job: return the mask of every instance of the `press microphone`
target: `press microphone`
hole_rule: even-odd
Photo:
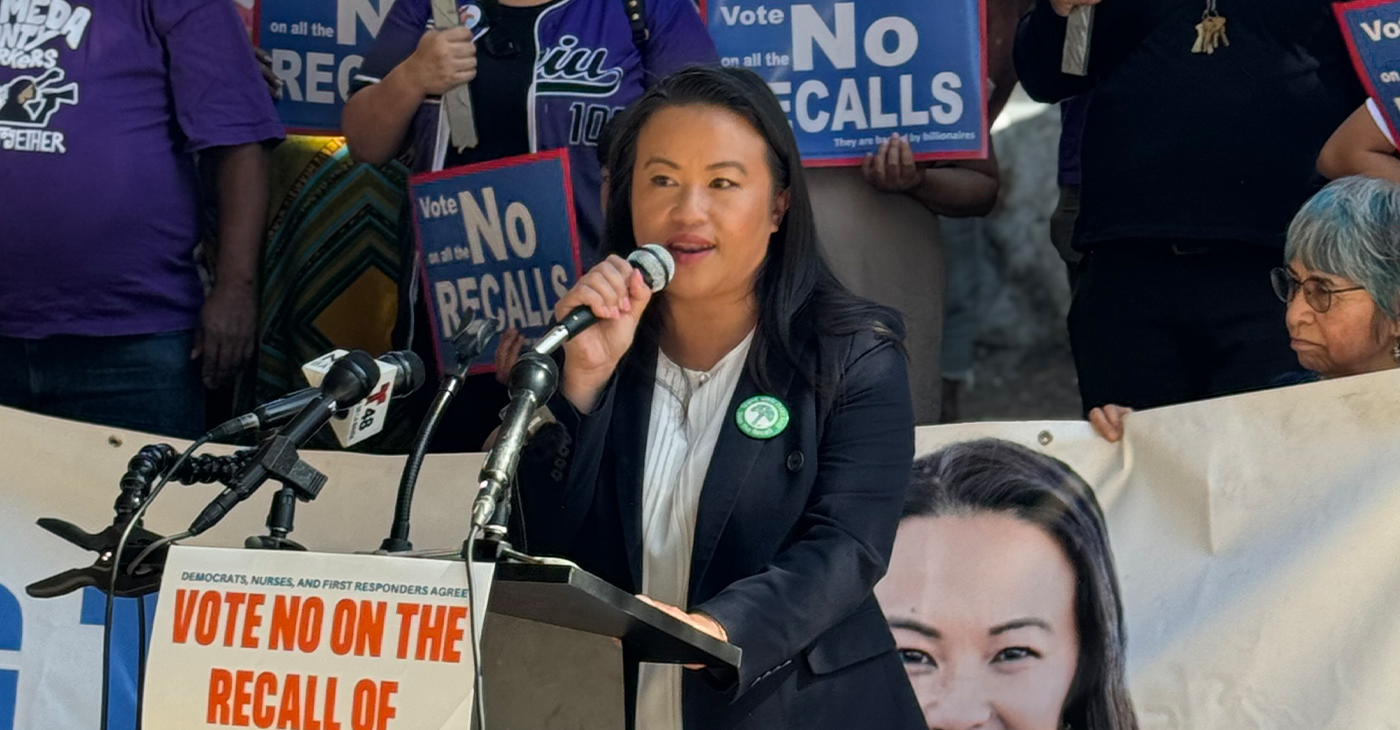
[[[642,274],[644,282],[652,292],[659,292],[670,282],[675,272],[674,258],[662,245],[652,243],[641,246],[628,256],[627,261]],[[549,355],[586,328],[596,323],[597,318],[587,306],[579,306],[566,315],[558,324],[543,335],[533,348],[533,352],[542,355]]]
[[[337,349],[303,365],[303,372],[307,374],[308,382],[316,378],[311,387],[303,388],[259,406],[247,413],[224,422],[209,432],[207,438],[212,441],[238,436],[251,432],[263,431],[285,423],[302,410],[320,392],[316,386],[333,362],[346,354],[347,350]],[[393,397],[398,398],[412,392],[415,388],[409,385],[415,377],[408,356],[418,360],[418,368],[422,369],[421,361],[412,352],[390,352],[379,358],[382,363],[396,367],[394,384],[392,388]]]
[[[349,408],[337,413],[330,422],[332,431],[341,447],[347,448],[378,434],[387,422],[388,400],[412,393],[426,381],[426,370],[421,359],[412,351],[393,351],[380,356],[377,360],[380,373],[368,397],[356,402]],[[338,350],[302,367],[303,373],[312,387],[320,385],[335,361],[332,357],[337,358],[347,355],[345,350]]]
[[[295,451],[336,416],[337,411],[350,409],[351,418],[362,406],[362,402],[374,396],[388,370],[395,372],[389,376],[397,380],[402,373],[402,391],[409,392],[421,385],[426,376],[421,360],[411,353],[389,353],[380,361],[361,351],[353,351],[334,358],[317,384],[316,392],[303,408],[267,442],[260,448],[251,461],[229,482],[229,486],[196,517],[188,531],[188,536],[198,535],[217,524],[233,507],[250,496],[269,478],[276,478],[295,488],[300,499],[308,501],[316,496],[325,483],[325,475],[301,461]],[[390,390],[380,388],[386,399]]]

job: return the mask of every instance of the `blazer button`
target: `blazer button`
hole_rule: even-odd
[[[797,472],[801,470],[804,464],[804,457],[801,451],[793,451],[788,455],[786,463],[787,469],[791,472]]]

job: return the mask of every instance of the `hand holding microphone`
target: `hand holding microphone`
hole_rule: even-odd
[[[638,324],[653,295],[667,284],[674,272],[674,261],[664,248],[655,244],[649,244],[633,252],[627,260],[613,254],[584,275],[555,306],[555,317],[562,325],[576,332],[564,345],[566,353],[561,381],[561,392],[581,413],[590,411],[619,362],[632,345]],[[571,320],[598,321],[586,329],[570,327]],[[542,345],[550,340],[547,336],[541,340]],[[545,351],[537,345],[536,352]]]

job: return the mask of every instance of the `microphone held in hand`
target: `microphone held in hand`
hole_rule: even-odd
[[[662,245],[652,243],[641,246],[628,256],[627,261],[642,274],[644,282],[652,292],[658,292],[668,285],[675,272],[675,263],[670,253]],[[533,348],[533,352],[543,355],[551,354],[566,342],[597,322],[597,318],[587,306],[579,306],[574,309],[544,335]]]

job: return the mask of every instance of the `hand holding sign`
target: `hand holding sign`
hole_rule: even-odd
[[[908,192],[918,186],[923,179],[923,173],[915,161],[912,148],[907,140],[896,133],[882,143],[878,150],[874,153],[867,155],[862,164],[862,170],[867,182],[877,189],[887,192],[898,193]]]
[[[426,32],[406,64],[415,83],[426,95],[439,96],[474,79],[477,71],[476,49],[471,29],[461,26],[446,30]]]

